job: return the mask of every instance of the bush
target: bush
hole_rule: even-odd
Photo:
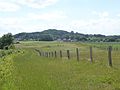
[[[12,44],[13,44],[13,40],[14,40],[12,35],[13,34],[9,33],[4,35],[0,38],[0,49],[6,49],[7,51],[8,47],[9,46]]]

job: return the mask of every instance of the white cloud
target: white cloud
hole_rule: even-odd
[[[93,34],[91,33],[96,34],[104,34],[108,35],[112,34],[110,35],[117,34],[117,35],[120,34],[120,19],[116,19],[106,18],[100,18],[98,19],[93,19],[86,21],[80,21],[82,20],[77,21],[73,21],[71,24],[72,29],[73,29],[77,31],[82,33],[86,33],[91,34],[89,33]]]
[[[86,20],[76,20],[71,22],[65,23],[59,23],[61,24],[55,23],[51,23],[45,24],[47,23],[43,23],[31,24],[31,25],[27,22],[31,22],[30,20],[26,18],[27,19],[23,18],[5,18],[7,19],[2,18],[2,20],[0,17],[0,28],[2,28],[2,30],[6,30],[4,32],[12,32],[16,33],[23,32],[32,32],[44,30],[48,29],[52,28],[50,29],[55,29],[71,31],[73,30],[73,31],[82,33],[93,34],[100,34],[113,35],[118,34],[116,35],[120,34],[120,19],[102,18],[96,19],[91,19],[84,21]],[[1,34],[2,32],[3,31],[0,31]]]
[[[111,18],[106,16],[108,16],[107,14],[103,14],[103,17],[105,18],[99,17],[96,20],[95,18],[86,20],[73,20],[70,22],[64,22],[66,20],[66,16],[64,12],[60,11],[54,11],[56,12],[41,13],[43,14],[37,13],[30,13],[27,15],[23,17],[1,17],[0,20],[0,33],[7,32],[12,32],[16,33],[23,32],[30,32],[39,31],[52,28],[55,29],[59,29],[63,30],[72,31],[83,33],[92,34],[103,34],[110,35],[120,34],[120,18]],[[60,19],[60,21],[62,20],[63,22],[59,22]],[[43,22],[41,21],[44,20]],[[107,17],[104,17],[105,16]]]
[[[28,7],[37,8],[45,8],[46,7],[54,4],[57,3],[58,0],[17,0],[16,2],[23,5],[27,5]]]
[[[117,14],[118,17],[120,17],[120,14]]]
[[[23,5],[34,8],[44,8],[48,6],[52,5],[58,2],[58,0],[15,0],[17,1],[13,0],[0,0],[0,11],[5,12],[13,12],[19,10],[22,6],[20,5]]]
[[[3,34],[10,32],[13,33],[11,32],[16,33],[21,32],[26,30],[24,29],[26,25],[27,21],[28,23],[27,19],[25,19],[22,17],[1,17],[0,20],[0,33]]]
[[[92,14],[96,15],[101,18],[105,18],[109,16],[109,13],[105,11],[103,12],[99,12],[93,11]]]
[[[51,22],[50,24],[43,23],[45,24],[41,24],[41,20],[44,20],[45,22],[49,21],[52,22],[53,20],[53,22],[57,20],[58,21],[62,19],[66,18],[66,17],[62,11],[54,11],[56,12],[41,13],[43,14],[30,13],[27,15],[23,17],[16,17],[18,16],[14,17],[0,17],[0,29],[4,30],[3,32],[12,32],[16,33],[23,32],[29,32],[27,31],[31,32],[34,31],[47,29],[50,28],[55,28],[53,27],[57,26],[52,24],[51,26]],[[32,24],[33,20],[36,22],[37,19],[37,23],[33,23]],[[3,31],[0,31],[1,34],[2,32]]]
[[[27,17],[30,19],[35,20],[49,20],[53,21],[54,20],[63,19],[67,17],[62,11],[53,11],[55,12],[50,12],[41,14],[31,13],[29,13]]]
[[[8,2],[0,2],[0,11],[5,12],[13,12],[19,10],[21,8],[16,4]]]

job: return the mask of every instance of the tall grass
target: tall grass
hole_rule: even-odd
[[[93,58],[94,62],[92,63],[89,62],[89,45],[87,44],[71,43],[51,42],[23,42],[19,45],[17,45],[17,48],[22,48],[24,49],[24,53],[14,58],[14,64],[16,68],[15,69],[14,74],[16,79],[15,80],[15,86],[17,86],[18,90],[120,90],[120,76],[119,78],[120,72],[120,65],[119,56],[120,52],[118,51],[113,51],[113,66],[112,68],[108,66],[107,50],[103,50],[96,48],[93,49]],[[49,57],[51,58],[44,57],[40,57],[38,53],[34,50],[36,48],[45,51],[58,51],[63,50],[64,52],[64,56],[62,59],[58,57],[56,58]],[[77,46],[80,50],[80,60],[78,63],[76,59],[75,49]],[[68,60],[65,55],[68,48],[72,53],[72,59]]]
[[[14,83],[15,77],[14,73],[15,67],[13,60],[14,57],[19,53],[20,53],[20,50],[1,50],[0,53],[0,90],[17,90],[15,84]]]
[[[13,77],[14,79],[13,74],[14,67],[13,63],[12,56],[7,56],[1,59],[0,60],[0,90],[12,90],[14,86],[13,81]]]

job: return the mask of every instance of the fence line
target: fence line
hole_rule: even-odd
[[[59,55],[57,55],[58,52],[56,51],[46,52],[36,49],[34,50],[38,52],[40,56],[46,57],[50,58],[48,57],[54,58],[52,57],[56,58],[60,57],[62,60],[63,57],[67,57],[69,61],[71,58],[72,52],[71,54],[70,50],[66,50],[66,55],[68,56],[63,56],[64,54],[61,49],[60,52],[59,50]],[[108,50],[108,63],[111,68],[112,66],[112,46],[109,46],[107,50]],[[93,62],[93,48],[91,45],[89,48],[89,52],[90,58],[89,56],[90,62]],[[76,48],[76,56],[75,54],[77,61],[80,61],[80,52],[79,48]],[[82,56],[81,55],[81,57],[82,57]]]

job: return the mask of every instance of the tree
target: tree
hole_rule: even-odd
[[[13,45],[13,40],[14,40],[12,35],[13,34],[9,33],[4,35],[0,38],[0,49],[3,49],[10,46],[12,43]]]
[[[53,41],[53,39],[52,35],[46,34],[42,34],[41,36],[40,34],[40,38],[39,41]]]

